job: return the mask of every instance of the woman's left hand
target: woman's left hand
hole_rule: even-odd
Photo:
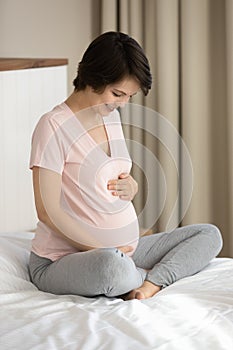
[[[138,185],[131,175],[126,173],[121,173],[123,174],[120,174],[118,179],[114,180],[109,180],[107,186],[108,190],[114,191],[112,193],[113,196],[118,196],[120,199],[129,201],[133,200],[134,197],[138,191]]]

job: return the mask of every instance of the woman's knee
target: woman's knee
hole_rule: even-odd
[[[223,241],[221,233],[218,227],[212,224],[200,224],[200,232],[206,235],[209,239],[209,246],[215,251],[215,255],[218,255],[220,252],[223,246]]]
[[[98,250],[102,264],[101,264],[103,268],[102,271],[103,277],[112,279],[113,277],[121,279],[127,274],[131,272],[135,267],[135,266],[132,260],[125,254],[118,249],[116,248],[104,248]]]
[[[103,263],[103,268],[99,277],[102,281],[104,286],[104,294],[111,297],[123,294],[134,288],[140,284],[137,280],[139,279],[138,272],[134,263],[133,260],[116,248],[109,249],[100,249],[99,252],[101,256]]]

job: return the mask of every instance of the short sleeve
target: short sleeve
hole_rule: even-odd
[[[63,168],[64,170],[65,158],[64,149],[61,128],[52,118],[49,118],[49,115],[43,115],[36,126],[32,136],[31,149],[30,162],[29,166],[31,170],[35,166],[37,166],[52,170],[62,175]]]

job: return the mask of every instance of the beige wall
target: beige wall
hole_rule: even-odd
[[[69,58],[68,75],[68,88],[70,93],[72,90],[72,81],[76,73],[77,65],[84,51],[92,38],[93,29],[92,20],[92,0],[4,0],[0,0],[0,57],[4,57],[61,58]]]

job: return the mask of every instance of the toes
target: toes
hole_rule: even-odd
[[[134,290],[129,293],[125,295],[124,296],[124,300],[130,300],[135,299],[135,297],[136,291]]]
[[[144,293],[140,291],[136,291],[135,295],[135,299],[141,300],[146,298],[145,297]]]
[[[145,296],[143,292],[139,290],[134,290],[132,291],[126,295],[124,296],[124,300],[131,300],[136,299],[140,300],[145,299]]]

